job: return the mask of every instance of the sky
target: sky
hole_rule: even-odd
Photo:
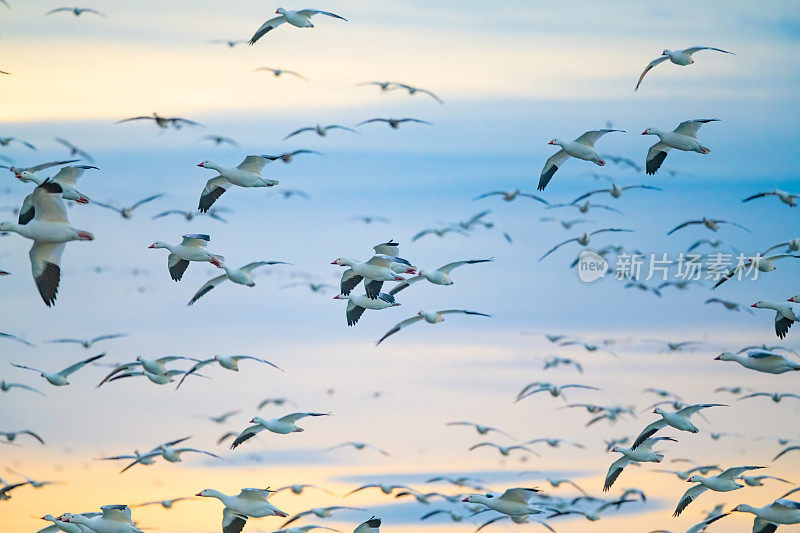
[[[15,234],[0,237],[1,302],[0,331],[24,337],[34,348],[0,338],[0,379],[38,387],[47,397],[16,390],[1,394],[0,431],[30,429],[42,435],[47,446],[23,439],[0,447],[0,477],[13,482],[16,472],[61,483],[39,489],[22,487],[0,506],[0,531],[35,531],[45,524],[36,517],[184,496],[212,487],[233,494],[243,487],[315,483],[335,493],[277,494],[270,500],[290,514],[321,504],[364,507],[319,523],[347,531],[372,514],[383,516],[385,533],[473,531],[484,515],[456,525],[441,517],[418,522],[432,507],[368,491],[343,498],[354,487],[379,480],[456,493],[461,489],[423,483],[436,474],[473,475],[494,491],[534,485],[555,496],[576,496],[577,488],[549,486],[543,475],[568,477],[599,498],[605,473],[618,454],[605,453],[604,439],[635,435],[656,416],[646,408],[660,399],[641,390],[649,386],[672,390],[687,402],[727,403],[696,420],[701,433],[665,432],[680,442],[664,444],[665,464],[626,469],[608,496],[639,485],[649,497],[591,522],[578,515],[551,521],[557,532],[685,531],[717,503],[765,505],[793,486],[779,482],[726,494],[706,493],[677,519],[671,513],[688,484],[655,469],[675,469],[672,459],[688,457],[705,464],[767,466],[763,473],[800,482],[800,456],[789,454],[773,462],[781,447],[772,437],[800,438],[796,400],[740,399],[713,390],[734,384],[756,391],[797,391],[796,375],[761,375],[713,358],[722,351],[766,342],[800,350],[795,331],[779,343],[768,310],[732,312],[703,302],[713,296],[749,305],[758,300],[782,301],[799,292],[800,262],[787,258],[754,281],[731,281],[712,292],[709,281],[654,296],[610,278],[585,284],[569,266],[581,248],[572,242],[539,262],[552,246],[589,230],[612,227],[634,232],[597,235],[589,248],[612,245],[674,258],[697,240],[715,238],[748,255],[797,237],[798,212],[771,197],[742,204],[742,198],[775,188],[799,193],[796,149],[800,11],[794,2],[673,3],[666,7],[639,2],[330,1],[312,7],[343,15],[348,22],[317,15],[314,29],[278,28],[251,47],[208,44],[209,39],[246,39],[280,6],[255,0],[86,2],[108,16],[43,15],[59,2],[9,0],[10,10],[0,6],[0,71],[0,136],[21,138],[38,147],[0,146],[0,157],[24,166],[69,155],[53,138],[62,136],[91,153],[99,170],[86,171],[78,188],[93,200],[125,206],[156,192],[164,196],[138,209],[130,221],[97,206],[73,206],[70,223],[95,234],[95,241],[67,244],[57,304],[45,307],[31,279],[27,240]],[[692,118],[719,118],[698,132],[710,155],[672,151],[655,177],[616,165],[569,160],[540,195],[555,204],[614,183],[662,188],[627,191],[621,199],[593,197],[623,213],[550,209],[529,198],[472,200],[486,191],[519,189],[533,194],[553,138],[569,139],[609,124],[624,131],[598,140],[598,152],[631,158],[641,166],[655,138],[638,135],[647,127],[667,129]],[[420,283],[398,294],[399,308],[366,312],[356,327],[347,328],[343,303],[289,284],[307,279],[337,285],[342,268],[330,265],[337,256],[367,260],[374,244],[396,239],[404,257],[428,270],[456,260],[493,258],[493,262],[457,268],[450,288]],[[302,148],[322,152],[265,166],[264,176],[281,181],[275,190],[233,188],[217,202],[227,223],[208,218],[152,217],[168,209],[192,210],[211,171],[195,166],[204,159],[235,166],[248,154],[276,154]],[[168,278],[165,251],[146,249],[155,240],[177,243],[185,233],[210,233],[210,249],[237,267],[258,259],[290,262],[260,271],[252,288],[225,283],[188,308],[186,302],[217,270],[208,264],[192,264],[179,284]],[[172,354],[198,358],[237,353],[267,358],[286,372],[245,360],[238,374],[213,366],[177,390],[133,378],[95,387],[113,364]],[[167,511],[156,506],[133,509],[140,527],[175,533],[219,531],[220,503],[197,498]],[[543,393],[514,404],[517,391],[534,381],[591,385],[600,389],[567,391],[569,401],[636,406],[637,417],[584,427],[590,417]],[[192,435],[189,445],[219,454],[224,460],[194,457],[118,473],[122,466],[94,460]],[[458,419],[493,425],[524,441],[542,436],[579,441],[585,448],[535,446],[541,457],[468,449],[485,438],[466,427],[445,426]],[[277,417],[295,411],[331,412],[331,416],[304,420],[299,435],[262,434],[233,452],[215,441],[223,432],[242,430],[253,416]],[[720,47],[737,55],[699,51],[692,66],[660,65],[648,74],[638,92],[632,90],[644,66],[663,51],[696,45]],[[393,130],[376,123],[319,137],[307,132],[284,142],[287,133],[316,123],[352,126],[372,117],[412,117],[430,121]],[[68,387],[56,388],[10,362],[56,370],[105,350],[103,362],[75,373]],[[489,317],[448,316],[443,324],[412,326],[374,346],[393,325],[419,311],[451,308],[480,311]],[[485,209],[494,228],[411,240],[419,231],[467,219]],[[0,220],[11,220],[31,186],[0,173]],[[146,121],[115,125],[119,119],[153,113],[196,120],[205,127],[163,131]],[[610,338],[617,356],[549,343],[545,332],[597,343]],[[429,89],[444,99],[444,106],[424,95],[357,86],[361,81],[399,81]],[[705,216],[739,223],[751,231],[724,225],[716,234],[697,226],[665,235],[680,222]],[[128,335],[91,348],[46,342],[60,337],[91,337],[105,332]],[[741,532],[753,523],[747,514],[722,519],[709,531]],[[346,449],[322,451],[350,439],[369,442],[392,455]],[[573,357],[583,368],[542,369],[547,356]],[[702,342],[680,354],[645,339]],[[296,70],[310,81],[252,71],[264,66]],[[281,521],[269,517],[249,523],[245,531],[274,531]],[[545,531],[541,526],[498,523],[486,531]],[[216,146],[200,139],[208,133],[233,137],[241,146]],[[567,231],[542,217],[589,219]],[[256,410],[261,399],[289,397],[293,404]],[[384,216],[392,222],[365,225],[350,218],[359,215]],[[222,426],[202,418],[241,409]],[[279,196],[288,188],[305,191],[310,198]],[[505,445],[515,440],[491,433],[489,440]],[[739,434],[713,440],[711,431]]]

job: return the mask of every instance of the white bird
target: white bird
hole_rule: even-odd
[[[306,533],[313,530],[318,529],[337,532],[341,533],[341,531],[337,529],[331,528],[326,526],[314,525],[306,525],[304,526],[295,527],[287,528],[283,528],[279,530],[276,530],[272,533]]]
[[[215,498],[223,502],[222,533],[241,533],[249,517],[258,518],[270,516],[285,517],[289,515],[267,501],[272,491],[265,489],[243,488],[239,494],[234,496],[227,495],[214,489],[206,489],[199,492],[195,496]]]
[[[222,458],[213,453],[198,449],[185,447],[181,448],[175,448],[169,444],[164,444],[159,447],[143,455],[142,459],[146,460],[160,456],[167,461],[171,463],[177,463],[182,462],[182,454],[187,453],[197,453],[207,455],[222,460]],[[137,457],[137,460],[122,471],[123,472],[129,468],[142,461]]]
[[[294,27],[303,28],[315,28],[310,18],[315,15],[320,14],[346,21],[348,20],[336,14],[330,12],[311,9],[307,9],[296,11],[288,11],[283,8],[278,8],[275,13],[280,15],[266,21],[255,33],[248,42],[251,46],[267,33],[284,23],[288,23]]]
[[[444,104],[443,100],[438,96],[429,90],[401,83],[394,83],[387,90],[405,89],[409,95],[413,96],[417,94],[426,94],[442,105]]]
[[[0,392],[7,392],[12,389],[17,388],[30,391],[40,395],[44,396],[46,395],[39,390],[24,384],[18,383],[8,382],[4,380],[0,380]]]
[[[128,334],[105,334],[89,339],[82,339],[64,338],[47,341],[49,343],[69,343],[80,344],[84,349],[89,349],[96,343],[106,340],[110,340],[124,337]]]
[[[181,501],[190,500],[193,498],[183,497],[179,497],[177,498],[146,502],[138,505],[134,505],[134,507],[140,507],[154,505],[159,505],[165,509],[172,509],[175,503]]]
[[[186,372],[176,388],[179,388],[183,382],[189,375],[193,374],[202,367],[212,364],[216,362],[223,368],[233,371],[239,371],[239,362],[243,360],[252,360],[266,364],[282,372],[282,369],[270,361],[256,357],[247,355],[234,355],[228,356],[220,355],[216,355],[212,358],[199,361]]]
[[[19,435],[27,435],[37,440],[40,444],[45,445],[44,441],[39,435],[34,432],[30,430],[22,430],[20,431],[0,431],[0,436],[4,437],[7,442],[14,442]]]
[[[775,270],[774,261],[786,258],[800,258],[800,255],[784,254],[766,257],[759,255],[747,258],[740,262],[732,269],[726,273],[715,283],[714,288],[716,288],[725,282],[736,276],[743,270],[763,272],[770,272]]]
[[[653,451],[652,447],[660,441],[665,441],[678,442],[674,439],[669,437],[657,437],[655,438],[647,438],[637,447],[626,448],[615,445],[610,451],[624,454],[618,459],[612,463],[607,473],[604,483],[603,492],[608,491],[620,475],[625,467],[632,463],[649,462],[660,463],[663,459],[663,454]]]
[[[791,398],[800,399],[800,395],[795,393],[763,392],[757,392],[746,395],[740,397],[739,400],[750,399],[748,398],[766,397],[770,399],[775,403],[779,403],[785,398]]]
[[[546,205],[550,205],[548,201],[536,195],[522,192],[518,189],[511,191],[493,191],[481,194],[473,199],[474,201],[493,196],[500,196],[503,201],[509,202],[521,197],[528,197]]]
[[[390,456],[390,454],[384,450],[370,444],[364,442],[354,441],[347,441],[328,448],[324,451],[330,451],[344,447],[351,447],[357,450],[371,449],[376,451],[385,456]]]
[[[67,241],[90,241],[95,238],[90,232],[77,229],[70,225],[64,201],[60,197],[63,190],[57,183],[47,181],[36,187],[22,204],[30,203],[31,207],[25,214],[21,212],[18,223],[8,222],[0,222],[0,232],[7,231],[14,232],[35,242],[29,252],[33,276],[42,299],[49,308],[54,304],[56,300],[60,281],[61,269],[59,264]]]
[[[101,507],[102,514],[99,516],[90,516],[79,514],[64,513],[59,519],[68,523],[82,525],[86,527],[95,533],[144,533],[132,523],[131,510],[127,505],[107,505]]]
[[[471,503],[480,504],[500,513],[509,516],[516,523],[522,523],[526,521],[528,515],[533,514],[538,514],[543,512],[543,508],[529,501],[540,491],[538,489],[532,488],[512,488],[507,490],[499,496],[495,496],[491,494],[484,495],[478,494],[469,495],[462,500],[464,503]]]
[[[611,187],[603,189],[595,190],[588,192],[573,200],[571,203],[575,204],[593,195],[607,193],[613,198],[618,199],[622,197],[624,191],[634,189],[643,189],[661,191],[663,190],[661,188],[647,185],[633,185],[620,187],[615,183],[612,182]]]
[[[162,197],[164,194],[155,194],[142,199],[128,207],[119,208],[112,205],[96,201],[92,201],[92,204],[118,212],[122,218],[127,220],[132,218],[134,210],[143,205]]]
[[[229,267],[224,262],[221,267],[225,270],[225,274],[211,279],[202,286],[192,298],[187,305],[191,306],[200,298],[228,279],[234,283],[250,287],[254,287],[255,283],[252,278],[253,270],[259,267],[280,264],[290,264],[282,261],[255,261],[247,264],[240,268],[235,268]]]
[[[611,232],[633,232],[634,230],[615,228],[605,228],[590,232],[586,232],[579,236],[571,239],[566,240],[556,245],[539,258],[539,262],[562,246],[572,242],[575,242],[584,247],[590,243],[591,237],[597,234]]]
[[[7,333],[0,332],[0,340],[2,338],[15,341],[30,347],[36,346],[25,339],[15,335]]]
[[[71,200],[81,204],[87,204],[91,201],[87,196],[78,191],[76,187],[77,180],[81,177],[86,170],[93,169],[100,170],[97,166],[80,165],[76,166],[66,166],[61,168],[58,173],[50,178],[42,178],[31,172],[27,171],[23,171],[15,175],[21,182],[31,182],[41,186],[46,181],[50,181],[56,183],[61,186],[62,192],[61,197],[66,200]],[[21,212],[27,211],[26,207],[31,207],[23,205]]]
[[[74,364],[58,372],[48,372],[28,366],[12,363],[12,366],[23,369],[31,370],[37,372],[53,386],[64,386],[69,385],[68,378],[69,376],[82,368],[87,364],[97,360],[107,355],[104,353],[89,358]]]
[[[77,524],[73,524],[63,521],[61,516],[57,517],[50,514],[46,514],[40,519],[51,522],[54,524],[38,531],[35,533],[56,533],[60,532],[73,533],[92,533],[92,530],[85,526]],[[84,517],[91,518],[102,515],[99,513],[83,513]]]
[[[380,122],[385,123],[392,129],[398,129],[400,124],[407,123],[418,123],[427,125],[431,125],[431,123],[426,121],[414,118],[404,118],[400,119],[394,118],[373,118],[361,122],[356,125],[358,127],[369,123],[373,123]]]
[[[449,422],[444,425],[449,426],[469,426],[474,428],[478,434],[485,435],[490,432],[495,432],[506,436],[512,438],[509,434],[503,431],[493,427],[475,423],[463,421],[456,421],[454,422]]]
[[[356,527],[353,533],[379,533],[379,528],[382,522],[381,519],[377,518],[373,516],[373,517]]]
[[[278,180],[267,179],[262,176],[262,168],[273,159],[259,155],[249,155],[236,167],[225,167],[207,159],[196,166],[217,171],[218,175],[207,182],[203,190],[199,201],[198,210],[206,213],[212,205],[233,185],[246,188],[272,187],[279,184]]]
[[[666,49],[662,52],[662,55],[651,61],[645,68],[637,82],[636,86],[634,90],[637,91],[644,77],[651,69],[665,61],[669,60],[673,64],[681,66],[687,66],[694,63],[692,55],[698,51],[709,50],[735,55],[731,52],[726,51],[718,48],[699,46],[681,50],[673,51]]]
[[[791,207],[797,207],[798,203],[798,199],[800,199],[800,194],[796,194],[790,193],[776,189],[772,191],[759,193],[748,197],[741,201],[745,203],[758,198],[763,198],[769,196],[775,196],[783,203]]]
[[[762,486],[764,485],[763,481],[767,479],[775,480],[786,483],[791,483],[790,481],[780,478],[768,475],[750,476],[743,475],[738,478],[745,482],[746,485],[751,486]]]
[[[197,363],[198,359],[180,356],[167,356],[154,359],[150,359],[138,356],[135,361],[118,365],[96,386],[99,387],[120,373],[125,372],[138,367],[142,367],[144,373],[151,381],[158,382],[158,376],[165,377],[170,377],[176,374],[167,368],[166,364],[178,360],[189,360]],[[170,381],[168,378],[165,383]]]
[[[728,468],[718,475],[708,478],[698,474],[693,475],[686,481],[698,484],[688,489],[680,499],[673,515],[675,517],[679,516],[683,510],[703,493],[708,490],[719,492],[729,492],[745,487],[735,480],[745,472],[756,469],[765,468],[760,466],[743,466],[741,467]]]
[[[800,524],[800,503],[794,501],[781,498],[763,507],[756,507],[746,504],[741,504],[734,508],[731,512],[744,512],[754,514],[755,518],[752,531],[755,533],[774,533],[777,529],[777,524],[788,525]]]
[[[552,178],[555,173],[570,156],[579,159],[592,162],[600,166],[605,166],[605,161],[596,152],[594,146],[597,141],[605,134],[611,132],[624,132],[623,130],[609,129],[603,129],[601,130],[594,130],[585,132],[572,142],[564,141],[556,138],[551,140],[548,144],[553,145],[557,145],[562,148],[549,158],[546,162],[541,174],[538,186],[538,190],[544,190]]]
[[[660,415],[662,418],[646,426],[633,443],[632,449],[635,449],[658,431],[663,428],[668,426],[682,431],[686,431],[692,433],[699,433],[698,428],[691,423],[690,417],[703,409],[718,406],[727,406],[723,404],[697,404],[685,407],[675,412],[671,413],[659,408],[654,409],[654,413]]]
[[[306,488],[314,488],[325,492],[330,495],[335,496],[334,493],[324,488],[311,484],[292,484],[294,485],[289,485],[279,488],[274,491],[276,493],[286,490],[290,490],[293,494],[298,495],[302,494]]]
[[[230,447],[234,449],[260,432],[266,430],[279,434],[285,434],[301,432],[305,429],[298,427],[295,423],[299,420],[308,417],[314,417],[331,415],[328,413],[322,413],[303,412],[299,413],[293,413],[279,418],[275,418],[267,420],[260,417],[255,417],[249,422],[254,425],[247,428],[238,435]]]
[[[284,69],[265,67],[260,67],[253,70],[253,72],[260,71],[264,71],[271,72],[276,78],[282,76],[280,75],[287,74],[292,75],[296,77],[305,81],[309,81],[305,77],[294,71]]]
[[[518,394],[515,400],[515,403],[525,398],[540,392],[548,392],[553,397],[557,397],[562,396],[564,390],[571,388],[576,388],[590,390],[600,390],[599,388],[580,384],[573,384],[557,385],[545,382],[534,382],[525,386]]]
[[[107,461],[128,460],[133,459],[134,461],[126,466],[120,473],[123,473],[137,464],[148,466],[155,464],[155,458],[160,454],[158,453],[153,454],[153,452],[159,452],[162,447],[173,447],[189,439],[189,437],[179,439],[160,444],[145,454],[140,453],[138,450],[134,450],[133,454],[127,454],[123,455],[100,458],[96,460]]]
[[[377,254],[367,261],[363,263],[344,257],[339,257],[330,264],[349,267],[342,274],[340,285],[341,295],[348,296],[358,284],[364,281],[365,292],[367,297],[373,299],[378,298],[381,289],[385,281],[407,281],[392,269],[392,264],[396,262],[396,258],[381,254]],[[415,271],[412,266],[408,270]]]
[[[685,228],[692,225],[701,225],[712,231],[717,232],[720,224],[727,224],[735,226],[746,231],[751,232],[749,229],[737,223],[718,219],[711,219],[706,217],[700,218],[702,219],[688,220],[678,225],[671,229],[666,235],[670,235],[681,229]]]
[[[511,452],[515,450],[519,450],[533,454],[539,456],[539,454],[530,449],[523,445],[516,445],[504,446],[489,442],[481,442],[470,447],[469,450],[471,451],[481,447],[485,447],[486,446],[495,448],[501,456],[509,456]]]
[[[800,363],[788,360],[782,355],[765,351],[751,351],[744,355],[725,351],[715,358],[715,360],[736,362],[746,368],[764,373],[777,374],[800,370]]]
[[[450,277],[450,272],[454,269],[463,265],[483,263],[488,262],[492,262],[494,258],[478,259],[457,261],[449,263],[435,270],[419,270],[417,275],[407,279],[390,290],[389,294],[394,295],[406,288],[410,285],[424,279],[433,284],[446,286],[454,283]]]
[[[84,159],[90,162],[94,163],[94,160],[91,155],[87,152],[81,149],[75,145],[64,138],[56,137],[55,141],[60,144],[67,148],[70,152],[70,156],[75,157],[79,157]]]
[[[702,125],[711,122],[719,121],[719,119],[695,119],[682,122],[672,131],[666,131],[655,128],[646,128],[641,135],[656,135],[661,139],[648,150],[645,167],[647,175],[653,175],[660,168],[670,149],[677,149],[683,151],[691,151],[706,155],[711,150],[701,144],[696,137],[697,132]]]
[[[323,126],[318,124],[318,125],[310,127],[301,128],[292,132],[283,139],[286,140],[294,136],[307,131],[315,132],[318,136],[323,137],[327,136],[329,130],[338,129],[348,131],[354,133],[358,133],[357,131],[351,128],[345,126],[334,124]]]
[[[102,17],[106,17],[103,13],[91,8],[69,7],[62,7],[53,9],[44,14],[46,16],[61,12],[67,12],[72,14],[76,17],[78,17],[85,13],[95,14]]]
[[[775,311],[775,331],[777,336],[782,339],[785,338],[794,322],[800,321],[800,307],[792,303],[788,304],[765,301],[759,301],[750,306],[753,308],[766,309]]]
[[[375,343],[378,345],[390,336],[408,326],[423,320],[430,324],[436,324],[445,320],[443,315],[450,314],[463,314],[476,316],[491,317],[491,315],[473,311],[454,309],[435,311],[419,311],[417,315],[408,319],[402,321],[397,324]]]
[[[208,262],[219,268],[223,268],[224,257],[219,255],[213,254],[204,249],[210,241],[210,236],[205,234],[188,234],[183,236],[181,244],[173,245],[161,241],[157,241],[149,246],[150,249],[166,249],[170,252],[168,256],[168,268],[171,278],[175,281],[179,281],[182,277],[190,262],[194,261],[199,262]]]

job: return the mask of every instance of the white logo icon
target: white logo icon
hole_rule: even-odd
[[[606,274],[609,267],[608,263],[603,257],[592,251],[585,250],[580,254],[577,266],[579,279],[585,283],[591,283],[603,278]]]

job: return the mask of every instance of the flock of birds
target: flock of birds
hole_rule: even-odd
[[[78,180],[88,171],[101,171],[90,154],[63,138],[55,139],[74,158],[26,166],[4,165],[17,180],[35,186],[18,207],[16,220],[0,222],[0,233],[14,233],[33,242],[29,256],[36,288],[46,306],[55,306],[61,281],[61,261],[67,242],[95,240],[92,232],[71,225],[67,205],[97,206],[117,212],[123,219],[131,219],[138,210],[164,196],[156,193],[124,207],[95,200],[78,190]],[[419,519],[447,518],[455,524],[489,512],[477,531],[502,521],[537,524],[554,532],[554,518],[579,514],[594,523],[606,513],[647,499],[644,489],[625,489],[613,498],[593,496],[571,479],[541,476],[554,490],[563,484],[578,491],[578,496],[566,497],[530,487],[512,487],[499,491],[489,490],[481,480],[469,477],[432,477],[426,483],[447,483],[457,494],[428,491],[399,484],[369,483],[354,489],[347,495],[373,489],[396,498],[410,498],[426,506],[437,500],[450,505],[425,512]],[[583,215],[594,209],[620,213],[614,206],[593,203],[596,196],[617,200],[630,191],[657,192],[662,189],[648,184],[618,185],[606,176],[596,176],[610,185],[584,193],[568,203],[556,204],[542,196],[556,172],[571,158],[604,166],[607,162],[652,176],[659,171],[671,149],[707,155],[712,151],[696,138],[700,128],[718,118],[683,120],[673,131],[649,127],[641,133],[658,137],[640,164],[628,158],[596,152],[595,145],[606,133],[625,133],[612,127],[587,131],[572,141],[550,140],[559,149],[543,165],[536,194],[517,190],[485,192],[474,201],[531,199],[547,210],[573,208]],[[346,325],[355,327],[366,310],[377,311],[398,307],[397,294],[413,285],[453,286],[453,271],[459,267],[489,268],[492,257],[449,260],[438,268],[422,268],[400,254],[400,244],[392,240],[376,244],[366,260],[338,256],[331,264],[344,268],[334,299],[346,300]],[[621,438],[605,443],[606,452],[620,455],[609,466],[601,491],[610,491],[630,466],[661,462],[682,441],[702,431],[695,423],[705,410],[729,407],[721,402],[689,403],[670,391],[648,388],[642,394],[655,394],[660,400],[651,406],[655,418],[634,438]],[[207,160],[196,165],[216,173],[200,188],[197,209],[169,209],[153,215],[153,220],[177,214],[189,222],[200,215],[224,222],[228,208],[216,205],[228,190],[277,187],[280,181],[264,176],[265,166],[278,160],[288,164],[301,155],[322,155],[314,150],[302,149],[276,155],[250,154],[234,167]],[[336,529],[319,524],[291,525],[304,518],[329,518],[340,511],[365,511],[345,506],[317,507],[291,515],[268,501],[272,494],[287,491],[299,496],[314,485],[300,484],[278,488],[244,488],[234,496],[210,488],[199,491],[195,497],[217,499],[222,505],[222,532],[241,533],[250,518],[279,517],[288,519],[274,533],[295,533]],[[163,386],[177,382],[176,389],[217,366],[236,373],[242,363],[263,365],[281,373],[283,369],[266,359],[249,355],[216,355],[202,359],[184,356],[142,357],[116,364],[97,386],[133,377]],[[189,307],[225,282],[253,288],[255,270],[290,263],[277,260],[256,260],[238,268],[228,265],[224,256],[209,251],[210,235],[186,233],[178,244],[157,240],[148,248],[168,250],[167,269],[171,279],[179,283],[191,262],[208,263],[224,272],[206,282],[188,301]],[[670,464],[689,464],[685,470],[658,470],[693,484],[681,495],[675,495],[674,517],[682,514],[708,491],[725,493],[774,481],[791,485],[784,477],[756,472],[767,468],[762,464],[733,465],[701,464],[675,457]],[[46,514],[41,519],[53,523],[38,533],[142,533],[128,505],[103,505],[99,512]],[[719,505],[688,530],[697,533],[734,512],[753,514],[753,533],[770,533],[785,525],[800,524],[800,503],[789,498],[800,486],[761,507],[741,503],[726,513]],[[751,373],[782,374],[800,370],[796,355],[784,347],[763,345],[722,352],[716,360],[736,363]],[[468,451],[494,450],[501,457],[539,455],[534,446],[585,448],[588,444],[545,436],[519,442],[501,429],[466,421],[453,421],[448,426],[470,426],[481,438],[496,434],[510,440],[500,444],[487,439],[470,446]],[[335,413],[299,411],[272,418],[253,417],[248,426],[224,433],[217,441],[235,450],[263,432],[285,436],[306,430],[298,422]],[[122,463],[121,473],[155,464],[159,460],[178,464],[187,453],[225,460],[220,454],[184,445],[190,436],[164,442],[143,453],[137,450],[96,460]],[[800,239],[796,238],[770,246],[718,275],[714,288],[746,271],[773,272],[776,260],[800,258]],[[346,22],[346,17],[312,8],[295,11],[278,8],[274,16],[257,28],[249,40],[212,40],[232,48],[244,43],[254,45],[283,24],[302,29],[314,28],[313,17],[320,15]],[[392,129],[414,124],[432,126],[431,122],[413,117],[387,118],[377,117],[354,125],[319,124],[290,131],[284,141],[306,133],[324,137],[336,132],[357,134],[362,126],[382,123]],[[472,309],[423,310],[397,323],[376,341],[376,346],[416,323],[438,324],[454,315],[465,318],[491,318],[490,314]],[[774,331],[783,340],[800,317],[800,294],[781,302],[760,300],[750,307],[774,312]],[[44,370],[13,361],[10,366],[37,373],[49,386],[66,387],[72,374],[100,364],[105,352],[59,369]],[[497,228],[486,209],[467,220],[420,230],[411,240]],[[566,401],[565,391],[597,391],[593,385],[536,381],[525,385],[512,401],[526,401],[548,395]],[[632,406],[565,403],[564,408],[583,410],[589,415],[586,427],[637,415]],[[694,64],[693,55],[701,51],[732,52],[700,45],[677,51],[666,50],[648,64],[635,85],[637,91],[649,70],[668,61],[681,67]],[[596,237],[633,232],[629,228],[596,228],[554,245],[538,259],[542,261],[566,246],[585,249]],[[160,130],[204,127],[198,121],[155,114],[123,118],[117,124],[150,121]],[[753,391],[745,387],[727,387],[713,392],[753,401],[763,397],[775,403],[800,398],[795,392]],[[553,345],[613,354],[614,339],[599,344],[564,335],[547,335]],[[689,227],[699,227],[716,234],[722,225],[750,231],[737,222],[704,217],[682,222],[667,232],[668,236]],[[370,81],[358,85],[425,95],[442,105],[444,101],[431,91],[400,82]],[[9,500],[27,486],[40,489],[54,482],[36,480],[11,472],[26,481],[2,482],[0,500]],[[743,203],[772,196],[788,207],[797,207],[800,195],[774,189],[747,196]],[[46,444],[38,431],[0,431],[6,443]],[[88,339],[57,339],[50,342],[78,344],[87,350],[125,335],[111,334]],[[668,287],[684,290],[693,282],[666,282],[654,287],[631,281],[625,286],[659,295]],[[89,7],[56,7],[44,15],[107,15]],[[18,391],[44,396],[44,392],[30,383],[2,381],[0,392]],[[546,360],[543,368],[570,367],[583,375],[581,362],[559,355]],[[327,449],[372,450],[387,458],[391,453],[365,442],[347,441]],[[378,533],[382,520],[374,516],[358,523],[355,533]],[[35,152],[35,144],[11,135],[0,139],[0,147],[18,146]],[[543,216],[540,220],[559,223],[565,230],[592,220]],[[735,302],[714,297],[705,301],[735,312],[751,310]],[[682,352],[699,343],[644,340],[663,344],[668,352]],[[773,461],[800,449],[796,439],[780,439],[782,447]],[[324,282],[292,282],[286,287],[302,285],[317,293],[332,287]],[[702,239],[687,250],[728,246],[717,239]],[[307,79],[296,71],[262,66],[258,71]],[[190,495],[143,503],[169,509]],[[209,134],[201,140],[238,147],[234,138]],[[34,346],[30,341],[10,333],[0,333],[0,340]],[[595,251],[602,256],[621,255],[623,246],[608,246]],[[352,217],[365,224],[389,222],[384,216]],[[239,410],[209,418],[222,425]],[[261,403],[283,406],[287,398],[271,398]],[[280,192],[286,197],[308,195],[289,189]],[[709,432],[714,441],[734,434]],[[59,168],[55,175],[44,175],[50,168]]]

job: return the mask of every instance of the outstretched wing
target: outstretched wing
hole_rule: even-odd
[[[392,335],[398,332],[403,328],[422,320],[422,316],[415,316],[408,319],[402,321],[397,324],[391,329],[382,337],[377,341],[376,346],[383,342],[387,338]]]
[[[671,148],[667,145],[660,141],[650,147],[647,154],[645,167],[647,175],[654,175],[661,166]]]
[[[576,142],[587,145],[593,147],[596,142],[604,135],[611,132],[624,132],[624,130],[612,129],[603,129],[599,130],[595,130],[587,131],[574,140]]]
[[[653,68],[659,64],[667,60],[669,58],[666,56],[660,56],[649,63],[645,68],[641,74],[636,84],[635,91],[637,91],[645,75]]]
[[[322,14],[330,17],[337,18],[342,20],[347,21],[347,19],[331,12],[324,11],[312,9],[304,9],[297,12],[304,16],[310,17],[317,14]]]
[[[682,122],[675,128],[674,133],[695,137],[697,132],[702,125],[710,122],[719,121],[719,119],[695,119]]]
[[[258,28],[254,34],[248,42],[249,45],[253,45],[256,42],[267,33],[272,30],[276,28],[280,25],[286,22],[286,18],[282,15],[277,17],[267,20],[262,26]]]
[[[232,185],[229,181],[221,176],[218,176],[209,180],[201,194],[198,207],[199,211],[206,213],[218,198],[222,196]]]
[[[217,277],[213,278],[207,282],[199,289],[188,303],[187,306],[193,305],[196,301],[222,283],[227,279],[227,274],[224,274]]]
[[[635,449],[638,447],[658,431],[664,427],[665,427],[666,423],[663,419],[654,422],[645,427],[638,437],[636,439],[630,449]]]
[[[537,188],[540,191],[544,190],[556,172],[570,156],[564,149],[560,149],[547,160],[541,173],[539,182]]]

